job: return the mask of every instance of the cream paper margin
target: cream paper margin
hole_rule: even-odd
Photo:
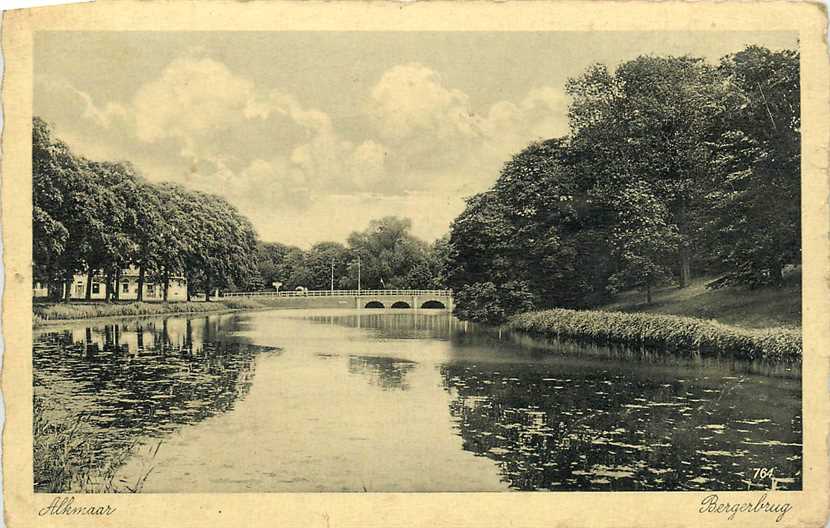
[[[38,526],[194,527],[198,526],[339,527],[460,526],[492,527],[623,526],[627,527],[720,526],[824,526],[828,516],[828,352],[826,346],[830,341],[828,274],[828,143],[830,127],[828,104],[828,59],[825,41],[826,19],[822,5],[794,2],[615,2],[428,2],[405,4],[386,2],[161,2],[99,2],[9,12],[4,16],[3,47],[6,63],[2,102],[7,123],[3,134],[2,209],[5,274],[3,325],[6,351],[2,379],[7,419],[3,437],[5,520],[11,528]],[[111,505],[118,510],[111,517],[38,517],[37,512],[55,497],[32,492],[31,227],[31,137],[33,32],[42,30],[185,31],[238,30],[369,31],[692,31],[799,31],[801,55],[803,156],[802,173],[804,348],[803,377],[804,491],[769,493],[770,501],[792,503],[793,509],[777,524],[773,514],[738,513],[732,521],[722,514],[698,513],[705,492],[393,493],[190,494],[77,495],[75,505]],[[720,492],[721,502],[756,502],[759,492]]]

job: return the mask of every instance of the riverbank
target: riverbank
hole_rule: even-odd
[[[269,308],[267,300],[235,299],[225,299],[221,301],[201,302],[172,302],[150,303],[146,302],[114,303],[56,304],[34,304],[33,309],[33,326],[43,326],[51,324],[61,324],[76,320],[83,320],[88,319],[139,316],[156,316],[201,313],[210,313]]]
[[[763,360],[775,362],[800,362],[802,354],[802,334],[800,329],[783,327],[752,329],[728,325],[715,321],[667,314],[631,313],[604,311],[581,311],[562,309],[554,309],[519,314],[511,318],[506,325],[508,329],[551,338],[603,344],[611,344],[668,351],[684,355],[716,356],[720,355],[747,360]]]
[[[754,329],[782,327],[800,328],[802,319],[801,288],[801,271],[796,269],[786,272],[782,286],[752,289],[745,287],[731,287],[716,289],[710,289],[705,286],[717,278],[713,276],[695,278],[688,287],[683,289],[673,286],[656,289],[653,294],[653,303],[645,304],[642,292],[632,291],[620,293],[615,301],[595,308],[604,311],[611,311],[664,314],[716,321],[729,325]]]
[[[100,460],[103,449],[103,437],[94,433],[89,423],[89,415],[67,415],[48,407],[42,397],[35,396],[33,403],[33,474],[35,491],[49,493],[97,493],[140,492],[152,469],[152,464],[140,474],[133,483],[116,480],[117,471],[128,458],[136,454],[137,442],[126,443],[112,452],[105,460]],[[158,451],[160,443],[151,450],[148,458],[151,463]]]

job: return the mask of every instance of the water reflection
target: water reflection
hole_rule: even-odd
[[[781,388],[728,376],[679,379],[662,375],[659,370],[643,369],[601,370],[571,362],[567,365],[500,364],[495,370],[489,365],[458,363],[440,367],[446,388],[456,397],[450,405],[466,449],[494,459],[513,488],[524,490],[547,489],[570,490],[680,490],[684,489],[731,490],[770,486],[770,482],[750,482],[753,469],[774,464],[784,481],[778,483],[779,488],[801,489],[801,437],[799,400],[782,400]],[[791,398],[797,395],[784,391]]]
[[[348,363],[348,370],[350,374],[358,374],[367,377],[372,384],[384,389],[393,389],[406,390],[408,386],[405,380],[405,376],[416,364],[416,362],[387,357],[355,356],[350,356]]]
[[[343,314],[309,315],[303,319],[322,324],[344,326],[375,331],[374,336],[399,339],[421,339],[428,338],[432,339],[441,338],[448,339],[455,330],[460,327],[466,327],[466,323],[461,322],[456,319],[448,312],[440,312],[434,313],[410,310],[399,312],[390,310],[376,312],[359,311]]]
[[[181,427],[229,410],[249,391],[254,375],[256,354],[266,351],[274,353],[274,348],[255,346],[232,334],[236,327],[236,318],[210,318],[123,322],[45,332],[35,337],[33,348],[34,396],[48,402],[50,411],[55,417],[85,415],[93,429],[92,434],[98,437],[99,455],[103,461],[121,446],[150,438],[160,438]]]
[[[383,311],[328,312],[281,311],[94,324],[38,334],[34,344],[35,394],[67,413],[88,413],[103,443],[102,451],[132,440],[166,439],[144,491],[171,492],[365,491],[640,490],[741,490],[771,487],[771,481],[753,481],[754,468],[776,467],[777,488],[802,488],[801,388],[797,365],[767,366],[718,358],[683,358],[656,353],[542,341],[462,323],[445,313]]]
[[[384,339],[409,339],[426,335],[451,342],[450,356],[438,364],[444,388],[454,397],[449,406],[465,449],[494,460],[511,488],[522,490],[724,490],[770,488],[771,481],[751,481],[755,468],[776,465],[778,489],[801,489],[801,437],[800,366],[737,361],[727,358],[683,358],[656,352],[558,342],[469,325],[444,315],[386,313],[308,318],[316,322],[371,330]],[[360,359],[361,364],[369,363],[377,377],[385,375],[395,388],[402,375],[394,368],[401,361],[393,357]],[[356,360],[350,357],[350,373]]]

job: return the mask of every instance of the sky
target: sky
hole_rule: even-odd
[[[344,241],[350,232],[364,229],[372,219],[390,215],[410,217],[415,235],[429,241],[442,237],[464,206],[464,199],[493,185],[503,164],[530,142],[568,133],[566,82],[597,62],[612,67],[641,55],[695,55],[714,62],[753,43],[776,49],[797,47],[796,33],[692,32],[157,32],[39,32],[35,39],[34,115],[42,117],[75,152],[93,160],[128,160],[151,182],[169,181],[223,196],[252,221],[261,239],[305,247],[321,241]]]

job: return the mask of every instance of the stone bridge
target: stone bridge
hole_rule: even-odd
[[[382,309],[386,308],[401,309],[436,309],[453,310],[453,297],[452,290],[388,290],[326,290],[304,291],[273,291],[224,293],[221,297],[230,298],[262,298],[273,299],[275,304],[281,307],[312,308],[373,308]]]

